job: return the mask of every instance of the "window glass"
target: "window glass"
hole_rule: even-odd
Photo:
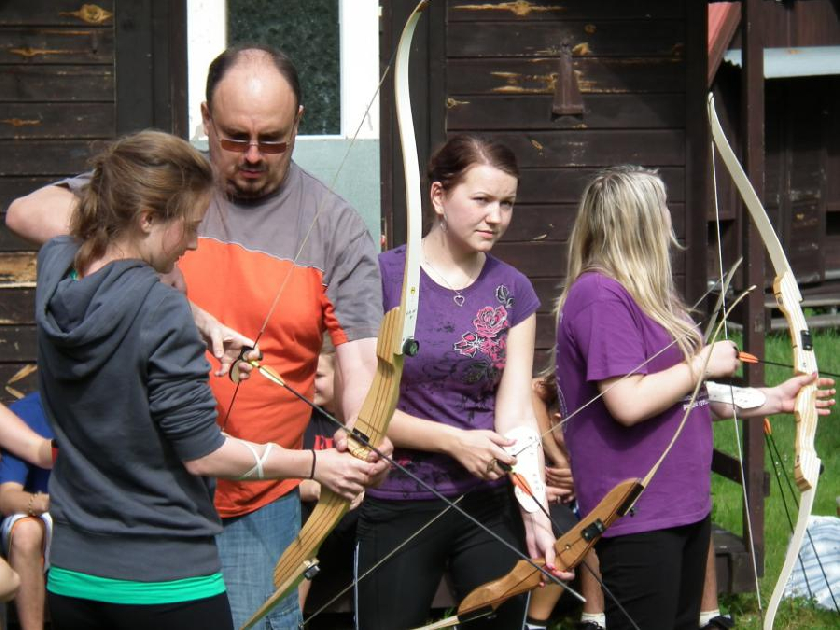
[[[229,45],[246,42],[269,44],[278,48],[290,56],[296,65],[300,78],[305,110],[299,133],[306,135],[333,135],[341,133],[339,0],[227,0],[227,37]]]

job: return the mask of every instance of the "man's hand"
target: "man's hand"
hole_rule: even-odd
[[[190,303],[196,325],[205,343],[215,358],[220,362],[220,367],[213,375],[220,377],[225,376],[233,365],[238,359],[243,348],[254,348],[255,342],[234,330],[224,325],[209,313],[194,304]],[[248,378],[252,365],[242,362],[240,366],[240,379]],[[261,355],[255,347],[245,358],[256,359]]]

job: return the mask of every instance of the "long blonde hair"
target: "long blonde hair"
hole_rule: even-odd
[[[556,312],[559,313],[575,280],[587,271],[597,271],[619,282],[648,316],[663,326],[675,340],[687,359],[701,347],[702,339],[674,285],[670,255],[671,247],[680,248],[669,220],[664,183],[656,172],[635,166],[619,166],[606,169],[598,173],[585,189],[571,235],[565,286],[556,304]]]

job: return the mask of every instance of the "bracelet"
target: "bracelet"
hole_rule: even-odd
[[[308,449],[311,451],[312,455],[312,461],[311,470],[308,478],[310,479],[314,479],[316,464],[317,458],[315,449]]]
[[[33,510],[33,504],[35,496],[34,494],[30,493],[29,494],[29,498],[27,508],[27,512],[28,516],[32,517],[36,516],[35,512]]]

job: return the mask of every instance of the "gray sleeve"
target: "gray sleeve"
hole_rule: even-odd
[[[380,322],[383,315],[381,281],[376,249],[370,234],[359,213],[345,205],[337,215],[331,228],[333,232],[332,254],[329,258],[330,267],[326,271],[327,297],[335,315],[335,322],[327,318],[327,326],[332,334],[336,329],[343,331],[349,341],[377,336]]]
[[[63,187],[69,189],[75,196],[80,196],[82,188],[89,183],[89,182],[93,173],[89,171],[84,173],[71,177],[56,181],[54,185]]]
[[[198,335],[186,297],[162,283],[149,297],[164,295],[160,300],[150,298],[149,303],[156,303],[143,334],[150,349],[147,370],[148,393],[151,416],[182,461],[198,459],[221,447],[225,440],[216,422],[216,409],[215,400],[208,384],[210,366],[205,357],[205,347]]]

